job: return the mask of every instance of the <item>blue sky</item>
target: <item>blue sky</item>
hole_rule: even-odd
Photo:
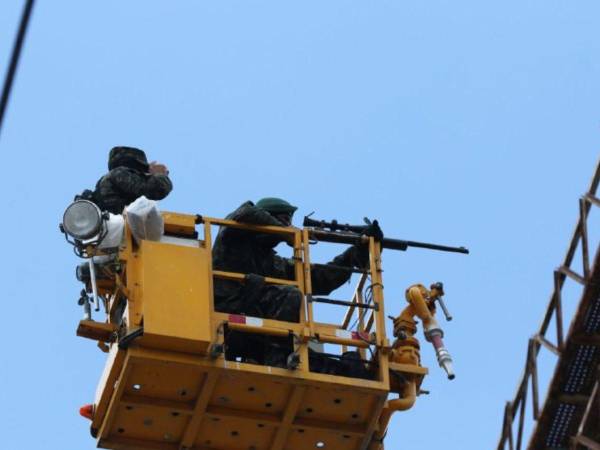
[[[63,210],[75,193],[92,186],[105,170],[108,151],[114,145],[137,145],[170,167],[175,188],[161,208],[222,217],[246,200],[279,195],[300,206],[298,217],[315,210],[315,216],[358,223],[364,215],[379,219],[387,236],[470,247],[470,257],[415,250],[384,253],[387,314],[400,313],[404,289],[415,282],[445,281],[447,303],[456,319],[444,325],[458,378],[450,383],[436,366],[427,344],[421,353],[432,371],[424,386],[432,395],[421,397],[413,410],[395,416],[386,441],[390,449],[493,449],[499,435],[504,402],[512,396],[524,362],[527,339],[537,328],[551,291],[553,269],[561,263],[578,214],[577,198],[585,191],[600,153],[600,6],[595,1],[413,2],[306,1],[302,2],[246,1],[208,2],[147,0],[88,2],[38,0],[0,142],[4,168],[0,188],[5,194],[0,234],[5,257],[0,273],[3,289],[5,352],[0,378],[0,428],[6,449],[92,449],[94,444],[77,408],[92,398],[104,358],[91,342],[74,337],[81,311],[76,304],[79,288],[72,272],[77,261],[57,229]],[[0,3],[0,61],[5,68],[23,2],[10,0]]]

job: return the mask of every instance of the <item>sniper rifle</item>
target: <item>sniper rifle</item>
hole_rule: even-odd
[[[354,244],[361,241],[368,227],[373,225],[378,226],[377,221],[371,222],[368,218],[364,217],[365,225],[357,225],[341,224],[335,220],[329,221],[311,219],[310,215],[304,217],[303,226],[312,228],[311,235],[314,239],[323,241]],[[381,247],[394,250],[406,251],[408,247],[422,248],[440,251],[469,254],[469,250],[464,247],[456,247],[413,241],[388,238],[381,239]]]

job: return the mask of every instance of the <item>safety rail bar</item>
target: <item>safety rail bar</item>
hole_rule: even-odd
[[[521,450],[524,438],[525,413],[528,394],[531,390],[532,401],[533,420],[537,422],[540,417],[538,374],[537,358],[542,346],[558,356],[559,361],[565,348],[561,291],[567,277],[574,280],[585,288],[590,282],[590,262],[587,220],[592,205],[600,206],[600,200],[595,196],[600,182],[600,162],[599,160],[587,193],[579,199],[579,217],[563,262],[554,272],[554,286],[540,328],[529,340],[525,366],[513,400],[505,404],[502,429],[497,450],[504,450],[507,442],[510,450]],[[576,273],[571,267],[576,251],[581,247],[583,274]],[[552,343],[546,335],[552,319],[556,321],[556,343]],[[513,431],[513,423],[518,418],[516,446]],[[596,444],[593,448],[600,448],[600,444]],[[535,436],[535,428],[530,437]],[[595,256],[600,256],[598,249]]]
[[[213,270],[213,276],[218,278],[235,281],[239,281],[241,282],[245,280],[245,274],[233,272],[221,271]],[[298,282],[293,280],[289,280],[269,277],[264,277],[264,281],[268,284],[283,285],[297,286]]]
[[[314,323],[315,331],[315,336],[313,337],[304,334],[304,324],[300,323],[279,321],[272,319],[265,319],[243,315],[215,312],[215,318],[219,324],[226,324],[229,329],[244,332],[284,337],[292,335],[301,341],[306,342],[312,339],[318,340],[319,342],[363,348],[367,348],[371,345],[375,345],[375,338],[373,333],[357,332],[352,332],[339,329],[334,325]]]
[[[378,309],[378,305],[373,304],[355,303],[357,302],[339,300],[320,297],[310,297],[308,301],[311,302],[329,304],[352,307],[353,308]]]
[[[198,216],[197,223],[208,225],[224,226],[252,231],[279,234],[286,234],[293,235],[301,231],[301,229],[294,227],[285,227],[269,225],[258,225],[239,222],[232,220],[215,218],[204,216]]]

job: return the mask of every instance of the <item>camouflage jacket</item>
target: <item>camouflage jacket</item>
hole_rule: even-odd
[[[213,251],[213,269],[285,279],[294,279],[295,274],[293,261],[278,255],[273,249],[277,244],[283,241],[282,237],[271,234],[264,234],[226,227],[222,227],[215,240]],[[348,281],[352,272],[343,267],[365,267],[369,256],[365,247],[351,246],[327,264],[311,265],[311,278],[313,294],[318,295],[326,295]],[[278,220],[262,209],[255,207],[253,203],[249,201],[240,206],[237,210],[227,216],[227,219],[250,224],[284,226]],[[242,284],[231,281],[215,279],[215,296],[220,298],[238,295],[242,288]]]
[[[152,200],[160,200],[166,197],[172,189],[172,185],[171,181],[167,175],[145,173],[128,167],[121,166],[113,169],[107,174],[102,177],[97,183],[93,195],[93,201],[103,210],[109,211],[114,214],[121,214],[124,208],[138,198],[143,195]]]

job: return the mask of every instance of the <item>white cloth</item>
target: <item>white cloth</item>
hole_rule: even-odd
[[[103,240],[99,244],[98,248],[103,249],[115,248],[120,246],[123,238],[124,232],[125,223],[124,219],[122,215],[115,215],[111,213],[108,218],[105,222],[106,234]]]
[[[158,204],[156,201],[147,199],[145,196],[141,196],[132,203],[126,207],[125,211],[126,219],[134,237],[137,241],[144,240],[159,241],[164,232],[164,222],[158,208]]]

